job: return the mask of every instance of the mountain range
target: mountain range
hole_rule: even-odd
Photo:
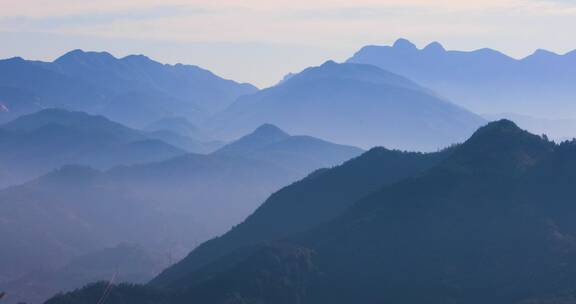
[[[74,50],[50,62],[30,61],[17,57],[0,61],[0,121],[5,121],[46,108],[56,107],[104,115],[111,119],[133,127],[141,128],[162,118],[173,116],[183,116],[193,121],[202,120],[232,103],[238,96],[257,91],[254,86],[223,79],[208,71],[195,66],[179,64],[175,65],[162,64],[141,55],[133,55],[122,58],[117,58],[106,52],[85,52],[81,50]]]
[[[575,303],[576,250],[572,183],[576,178],[576,143],[572,141],[557,144],[518,128],[512,121],[500,120],[478,129],[467,141],[437,154],[421,155],[418,168],[397,179],[389,179],[363,193],[354,191],[362,182],[329,188],[356,194],[340,201],[338,193],[328,195],[318,184],[300,194],[310,195],[311,201],[302,201],[303,196],[294,196],[286,201],[275,201],[278,197],[326,177],[339,171],[354,180],[353,174],[345,174],[342,169],[358,161],[365,162],[360,168],[376,167],[378,158],[366,157],[390,153],[382,150],[374,150],[337,168],[320,171],[275,194],[241,225],[233,229],[223,237],[212,240],[145,286],[112,286],[114,295],[108,303],[131,303],[146,293],[156,303],[387,303]],[[48,304],[86,303],[103,289],[97,285],[52,298]],[[334,211],[301,226],[295,223],[298,216],[317,215],[318,208]],[[367,179],[377,183],[378,175],[371,179],[368,170],[364,170]],[[292,207],[297,216],[290,216]]]
[[[251,215],[244,221],[225,234],[201,245],[180,262],[165,271],[154,280],[153,284],[161,286],[177,286],[190,284],[188,279],[202,276],[202,268],[210,268],[211,263],[240,249],[245,250],[259,243],[283,238],[292,234],[305,231],[321,223],[332,219],[349,207],[351,203],[385,185],[394,183],[411,176],[419,174],[446,157],[450,150],[426,154],[391,150],[381,148],[374,148],[360,156],[334,168],[319,170],[298,182],[288,186],[273,194]]]
[[[200,141],[166,129],[159,128],[152,131],[142,131],[130,128],[101,116],[93,115],[82,112],[59,109],[47,109],[20,117],[7,123],[0,125],[0,187],[18,184],[31,180],[61,166],[69,164],[79,164],[101,169],[108,169],[114,166],[159,161],[192,152],[211,152],[224,144],[217,141]]]
[[[208,303],[212,304],[417,303],[576,304],[576,225],[573,220],[573,185],[576,180],[576,140],[559,141],[573,136],[576,52],[559,55],[543,50],[517,60],[494,50],[450,51],[435,41],[421,50],[405,38],[391,46],[365,46],[344,63],[328,62],[287,76],[274,86],[261,90],[251,85],[227,80],[197,66],[162,64],[140,54],[117,58],[106,52],[71,51],[51,62],[25,60],[18,57],[0,61],[0,295],[8,304],[41,302],[53,296],[46,304],[159,304]]]
[[[250,85],[223,79],[206,70],[194,66],[161,64],[141,55],[132,55],[119,59],[106,52],[88,52],[73,50],[51,62],[28,61],[17,57],[0,61],[0,121],[6,121],[47,108],[60,108],[102,115],[132,128],[156,131],[172,144],[193,152],[209,153],[218,148],[224,140],[233,140],[266,123],[273,123],[294,134],[309,134],[332,141],[368,148],[379,145],[409,150],[432,151],[463,140],[484,122],[483,118],[455,105],[431,90],[407,78],[369,65],[353,64],[337,64],[331,61],[320,66],[306,69],[300,73],[291,75],[278,84],[262,91]],[[172,133],[164,134],[157,129],[161,126],[164,131],[171,128]],[[189,138],[177,137],[175,133]]]
[[[373,45],[364,47],[346,61],[350,63],[370,64],[411,79],[434,90],[442,96],[477,113],[486,114],[510,113],[545,118],[570,118],[576,116],[576,107],[573,101],[576,96],[576,89],[573,85],[576,80],[576,50],[562,55],[540,49],[523,59],[516,59],[495,50],[486,48],[473,51],[458,51],[446,50],[438,41],[420,49],[406,39],[399,39],[391,46],[379,46]]]
[[[576,112],[572,101],[576,95],[572,84],[576,79],[576,53],[557,54],[541,49],[522,59],[516,59],[495,50],[486,48],[473,51],[446,50],[440,43],[434,42],[421,49],[406,39],[399,39],[391,46],[366,45],[345,62],[376,66],[385,71],[378,75],[373,70],[354,68],[328,69],[329,64],[288,75],[279,83],[261,92],[253,86],[223,79],[199,67],[181,64],[171,65],[159,63],[142,55],[133,55],[117,58],[106,52],[71,51],[52,62],[30,61],[17,57],[0,61],[0,123],[47,108],[56,107],[102,115],[133,128],[152,130],[162,124],[166,127],[183,119],[196,130],[187,134],[193,141],[174,138],[179,144],[194,152],[210,153],[222,145],[221,139],[232,140],[265,123],[273,123],[292,133],[314,135],[329,140],[368,148],[379,145],[395,148],[430,151],[463,140],[485,121],[478,117],[513,119],[532,132],[545,133],[558,141],[570,137],[574,129],[572,118]],[[419,102],[434,99],[457,105],[480,115],[474,119],[433,102]],[[417,97],[414,92],[402,95],[384,84],[413,89],[428,97]],[[400,132],[372,134],[377,127],[388,130],[407,129]],[[402,114],[409,105],[418,114],[415,118]],[[294,125],[293,117],[301,117],[302,122],[315,121],[319,124],[305,123]],[[196,141],[209,143],[199,146]],[[299,80],[290,82],[295,75]]]
[[[81,112],[76,112],[57,109],[47,109],[31,114],[22,116],[12,121],[0,126],[0,186],[14,185],[28,181],[66,164],[82,164],[104,169],[123,164],[131,164],[158,161],[185,154],[185,150],[160,140],[158,134],[141,132],[111,121],[104,117],[91,115]]]
[[[13,294],[12,299],[38,302],[58,291],[78,287],[92,280],[109,278],[102,273],[115,267],[109,264],[96,273],[89,267],[84,274],[74,261],[83,256],[93,257],[106,248],[113,248],[123,243],[134,244],[141,247],[145,256],[151,256],[141,262],[150,267],[140,269],[141,276],[133,282],[149,279],[152,274],[176,260],[199,243],[225,231],[250,213],[271,193],[282,186],[301,178],[310,172],[325,166],[333,166],[362,153],[362,149],[334,144],[307,136],[290,136],[274,126],[267,125],[211,154],[184,154],[161,161],[119,166],[103,171],[77,165],[68,165],[32,181],[0,191],[0,241],[3,245],[0,260],[7,265],[0,272],[0,287]],[[81,120],[85,129],[92,130],[91,126],[96,126],[101,135],[103,118],[82,113],[55,110],[59,115],[59,123],[66,126]],[[9,123],[9,129],[34,130],[43,120],[38,118],[49,114],[50,121],[54,116],[51,109],[31,116],[25,116]],[[135,134],[128,128],[121,128],[105,119],[115,138]],[[110,263],[119,263],[124,256],[119,253],[116,258],[109,258]],[[76,272],[77,280],[66,279],[66,273]],[[97,136],[89,134],[84,137],[93,142]],[[263,158],[248,157],[251,151]],[[128,153],[133,157],[142,153]],[[123,277],[136,278],[125,273]],[[129,271],[136,272],[134,268],[129,267]],[[47,281],[42,278],[56,278]]]
[[[332,141],[346,143],[362,147],[383,146],[409,150],[432,151],[463,140],[485,121],[482,118],[439,97],[433,92],[405,78],[370,65],[358,64],[339,64],[329,61],[320,66],[308,68],[273,87],[251,94],[242,96],[226,110],[218,114],[206,125],[222,138],[234,137],[263,123],[272,123],[292,133],[312,134]]]

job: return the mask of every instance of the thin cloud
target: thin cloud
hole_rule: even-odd
[[[0,17],[0,26],[13,29],[17,28],[29,30],[50,30],[75,26],[87,26],[113,23],[119,21],[127,21],[150,20],[177,17],[211,14],[219,13],[219,11],[200,7],[196,7],[177,5],[169,6],[166,5],[162,6],[134,9],[126,9],[109,12],[105,12],[81,13],[64,15],[44,16],[36,16],[32,17],[26,16],[8,16]]]

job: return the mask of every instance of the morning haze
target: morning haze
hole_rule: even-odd
[[[30,0],[18,2],[3,0],[0,15],[0,36],[5,43],[0,51],[0,57],[22,56],[34,59],[51,60],[71,49],[106,50],[118,56],[133,54],[146,54],[162,62],[195,64],[212,70],[225,77],[263,87],[272,86],[288,72],[295,72],[311,65],[317,65],[329,59],[343,61],[360,46],[374,44],[392,44],[397,37],[409,38],[422,47],[435,40],[441,41],[448,49],[471,50],[490,46],[518,59],[541,47],[560,53],[575,49],[576,45],[565,36],[564,29],[576,27],[576,5],[570,1],[544,0],[463,1],[377,0],[341,1],[337,0],[295,1],[276,1],[272,2],[257,0],[232,1],[172,0],[167,1],[145,0],[98,1],[98,4],[65,0],[48,1]]]
[[[350,304],[355,303],[576,304],[576,235],[574,193],[576,173],[576,43],[567,29],[576,28],[576,4],[562,0],[438,1],[358,0],[273,1],[253,0],[106,0],[89,2],[68,0],[0,1],[0,304]]]

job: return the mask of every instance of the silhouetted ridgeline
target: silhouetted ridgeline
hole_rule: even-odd
[[[190,153],[155,162],[118,166],[106,171],[101,171],[78,165],[69,165],[22,185],[0,190],[0,242],[2,246],[0,258],[4,265],[0,268],[0,290],[6,290],[10,295],[10,301],[40,302],[59,290],[70,290],[91,281],[106,279],[119,267],[120,275],[117,279],[138,282],[147,281],[169,263],[175,262],[201,242],[224,232],[247,216],[271,193],[319,168],[337,165],[362,153],[362,149],[334,144],[308,136],[292,136],[273,126],[265,125],[214,153],[206,155]],[[36,114],[23,117],[6,125],[6,132],[15,132],[19,137],[18,143],[31,143],[27,146],[10,145],[16,156],[40,155],[38,163],[48,166],[61,159],[56,152],[64,153],[62,159],[71,161],[74,154],[82,156],[81,160],[94,161],[109,155],[119,157],[109,146],[140,139],[146,133],[127,128],[101,117],[60,110],[47,110]],[[58,130],[70,128],[81,135],[69,138],[70,132],[43,133],[33,141],[22,140],[22,134],[53,124],[59,126]],[[146,157],[144,151],[133,151],[125,161],[136,161],[135,156]],[[138,250],[123,250],[122,243],[136,244]],[[21,166],[37,164],[30,160],[11,164]]]
[[[419,49],[408,40],[400,39],[392,46],[365,46],[346,62],[353,63],[370,64],[411,79],[434,90],[441,95],[456,103],[480,114],[490,114],[511,113],[528,115],[543,118],[571,118],[576,114],[576,106],[573,101],[576,97],[576,87],[572,84],[576,83],[576,50],[562,55],[544,50],[538,50],[531,55],[518,60],[494,50],[486,48],[473,51],[459,51],[445,50],[443,46],[436,42],[430,44],[423,49]]]
[[[360,156],[332,169],[319,171],[300,181],[282,189],[271,196],[250,216],[242,223],[222,236],[206,242],[175,266],[168,269],[154,280],[154,284],[163,285],[189,285],[187,278],[197,278],[195,271],[204,267],[212,262],[233,252],[237,249],[249,247],[264,241],[269,241],[307,230],[336,216],[358,199],[383,186],[422,172],[443,158],[449,151],[428,154],[393,151],[382,148],[374,148]]]
[[[576,179],[576,143],[568,142],[558,145],[522,130],[510,121],[501,120],[481,128],[465,143],[436,155],[437,159],[402,177],[365,188],[366,192],[352,190],[365,183],[355,183],[359,176],[347,180],[344,176],[354,176],[354,172],[367,172],[364,182],[377,180],[384,170],[373,157],[385,151],[375,150],[332,170],[320,172],[278,192],[242,224],[220,238],[210,241],[141,290],[157,295],[157,303],[470,303],[575,303],[576,258],[573,186]],[[72,299],[87,296],[88,288],[51,299],[50,304],[76,303]],[[342,178],[333,195],[321,190],[330,175]],[[217,259],[201,260],[199,252],[225,248]],[[319,210],[332,210],[324,219],[313,215]],[[354,165],[363,163],[361,167],[379,169],[354,171]],[[339,202],[340,192],[351,194]],[[107,303],[128,303],[118,298]],[[301,216],[304,220],[302,226],[296,224]],[[255,227],[265,227],[269,234]],[[161,285],[162,292],[154,291]]]
[[[52,62],[29,61],[18,57],[0,61],[0,121],[4,121],[48,107],[57,107],[103,114],[112,119],[133,127],[142,127],[164,117],[183,116],[193,121],[201,120],[218,111],[223,109],[241,95],[258,91],[254,86],[223,79],[206,70],[190,65],[172,65],[162,64],[141,55],[133,55],[118,59],[106,52],[86,52],[75,49]]]

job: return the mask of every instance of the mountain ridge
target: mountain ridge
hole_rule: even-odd
[[[200,121],[225,107],[240,95],[257,91],[252,85],[221,78],[209,71],[196,66],[179,64],[174,65],[162,64],[142,55],[117,58],[106,52],[87,52],[80,50],[73,50],[50,62],[30,61],[19,58],[0,60],[0,86],[22,90],[35,96],[35,101],[43,107],[58,107],[89,112],[93,114],[103,114],[112,119],[134,127],[141,127],[161,118],[178,114],[194,121]],[[3,101],[3,106],[9,110],[0,116],[0,120],[5,121],[18,117],[19,113],[10,111],[13,104],[22,103],[16,99]]]
[[[576,230],[572,215],[575,210],[572,197],[576,163],[574,141],[557,144],[521,129],[510,120],[499,120],[480,128],[465,142],[449,149],[445,155],[425,170],[377,188],[362,195],[331,220],[316,222],[309,227],[255,242],[249,242],[195,270],[193,266],[181,262],[146,286],[150,292],[158,288],[167,292],[160,300],[167,303],[186,303],[192,301],[211,303],[381,303],[388,302],[409,304],[426,302],[437,303],[563,303],[573,303],[575,291],[576,248],[574,241]],[[82,289],[68,295],[52,298],[48,304],[70,304],[69,297],[86,294]],[[267,229],[254,229],[249,234],[265,233],[282,221],[267,214]],[[322,178],[331,171],[322,171],[298,183],[308,183]],[[334,203],[334,199],[317,199],[315,203]],[[278,212],[287,220],[294,219],[288,212]],[[188,267],[192,269],[188,275],[176,272]],[[177,278],[158,280],[169,273]],[[192,253],[185,259],[200,259]],[[209,242],[221,242],[230,235]],[[330,187],[339,190],[346,187]]]
[[[243,222],[222,236],[213,239],[201,245],[177,265],[166,270],[151,282],[155,285],[185,285],[186,278],[192,278],[197,275],[202,277],[202,267],[209,267],[216,257],[231,254],[244,247],[249,247],[262,242],[286,236],[292,233],[304,231],[335,216],[347,208],[348,204],[388,183],[394,182],[425,170],[433,164],[446,156],[447,152],[425,154],[409,152],[394,151],[383,148],[374,148],[339,166],[330,169],[320,170],[299,181],[280,190],[272,195],[251,215]],[[355,185],[348,190],[343,185]],[[298,221],[290,220],[294,217],[299,217]],[[182,273],[184,269],[189,272],[188,275]]]
[[[399,39],[393,46],[378,45],[364,46],[345,62],[371,64],[409,78],[435,91],[456,103],[478,113],[489,113],[509,112],[523,115],[542,116],[549,118],[561,118],[576,113],[576,110],[569,101],[576,96],[576,92],[570,85],[576,78],[572,68],[575,63],[572,51],[562,54],[540,49],[522,58],[516,59],[491,48],[486,48],[469,51],[446,50],[440,43],[434,42],[421,49],[405,39]]]
[[[152,161],[165,159],[186,153],[186,151],[139,130],[132,129],[101,116],[92,115],[82,112],[57,109],[45,109],[35,113],[24,115],[0,126],[0,144],[3,148],[0,154],[0,165],[2,169],[0,176],[0,183],[2,187],[21,183],[31,180],[63,165],[72,164],[82,164],[104,169],[117,165]]]
[[[320,146],[310,145],[308,139],[304,143],[296,136],[296,142],[282,141],[283,145],[250,146],[246,149],[231,149],[224,153],[199,154],[185,153],[164,159],[142,163],[122,164],[111,168],[97,170],[85,165],[65,165],[24,184],[0,190],[0,208],[5,211],[0,216],[0,241],[3,245],[0,258],[11,265],[0,269],[0,288],[10,293],[19,292],[23,299],[38,301],[61,288],[77,287],[80,282],[61,279],[76,258],[121,243],[137,244],[164,266],[180,257],[203,241],[225,231],[255,209],[273,191],[306,175],[311,171],[327,166],[333,166],[361,153],[360,149],[338,145],[315,139],[314,143],[321,142]],[[30,117],[19,118],[12,128],[45,126],[45,122],[60,121],[64,124],[77,121],[86,123],[87,129],[95,125],[91,120],[108,120],[86,114],[77,115],[63,110],[48,110],[45,114],[54,111],[65,116],[73,116],[67,120],[53,115],[38,124]],[[89,267],[84,273],[72,265],[79,281],[85,278],[108,279]],[[261,137],[271,136],[275,140],[274,133],[266,132],[266,126],[255,131]],[[143,156],[139,151],[129,151],[128,159],[133,162],[136,155]],[[138,138],[142,133],[123,127]],[[282,133],[289,139],[294,138],[272,127],[273,131]],[[150,139],[133,143],[147,145]],[[140,273],[149,273],[155,269],[142,269]],[[41,280],[41,278],[56,278],[54,282]],[[80,136],[92,142],[94,137]],[[108,269],[114,269],[114,265],[107,265]]]
[[[241,130],[252,129],[266,122],[275,124],[293,134],[314,134],[329,141],[355,145],[360,147],[383,146],[407,150],[434,151],[445,145],[456,143],[462,140],[483,122],[482,118],[441,98],[432,92],[408,79],[373,66],[361,64],[339,64],[329,61],[320,66],[308,68],[278,85],[240,98],[225,111],[217,115],[206,126],[222,137],[236,137]]]

